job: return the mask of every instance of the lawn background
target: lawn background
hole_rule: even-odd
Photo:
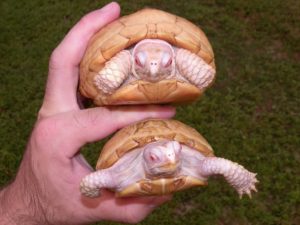
[[[221,179],[211,179],[208,187],[189,190],[175,195],[173,200],[160,208],[140,224],[184,224],[217,225],[276,224],[293,225],[300,224],[300,171],[299,167],[300,155],[299,90],[300,62],[300,1],[263,0],[241,1],[237,0],[173,1],[144,0],[142,1],[119,1],[123,15],[131,13],[146,6],[159,8],[184,17],[198,25],[204,30],[212,44],[215,53],[217,69],[217,78],[213,87],[208,90],[200,101],[191,105],[178,108],[176,118],[194,127],[202,133],[213,147],[217,156],[221,156],[240,163],[250,170],[257,172],[259,181],[258,191],[250,201],[246,196],[240,201],[234,190]],[[5,184],[14,177],[41,103],[46,79],[48,62],[50,54],[71,27],[86,13],[104,5],[107,1],[82,0],[78,1],[54,0],[2,0],[0,4],[0,136],[0,186]],[[102,142],[86,146],[83,153],[94,166]],[[100,224],[117,224],[106,222]]]

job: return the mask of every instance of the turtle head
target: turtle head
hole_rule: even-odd
[[[175,71],[174,65],[174,51],[171,45],[166,42],[161,40],[149,39],[145,39],[136,45],[133,51],[133,73],[140,78],[152,82],[156,82],[161,80],[167,77],[172,75]]]
[[[159,141],[149,144],[145,147],[143,155],[144,161],[144,165],[147,175],[151,177],[168,177],[174,175],[178,170],[180,166],[181,146],[180,142],[174,141],[170,141],[166,140],[164,141]]]

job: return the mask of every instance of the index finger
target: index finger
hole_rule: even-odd
[[[46,91],[42,108],[40,112],[41,113],[47,116],[61,112],[78,109],[76,96],[76,92],[78,81],[79,65],[84,53],[90,38],[100,29],[107,24],[119,17],[120,12],[120,8],[118,4],[113,2],[100,9],[92,12],[84,16],[68,33],[63,40],[53,52],[50,58],[48,79],[46,87]]]

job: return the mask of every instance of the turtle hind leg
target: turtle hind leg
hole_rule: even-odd
[[[114,188],[115,184],[108,171],[104,170],[99,170],[88,175],[83,178],[80,184],[80,190],[82,194],[88,197],[93,197],[91,198],[99,197],[100,195],[100,190],[103,188]]]
[[[80,192],[84,195],[91,198],[95,198],[100,196],[100,188],[98,188],[90,187],[82,183],[80,185]]]

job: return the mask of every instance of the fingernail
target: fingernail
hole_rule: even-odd
[[[105,12],[110,11],[112,6],[118,3],[114,2],[111,2],[105,5],[105,6],[101,8],[101,11]]]
[[[155,111],[153,111],[153,113],[156,117],[158,115],[162,117],[172,117],[174,116],[176,112],[176,108],[172,106],[163,106],[161,107],[160,105],[160,108],[155,108],[154,107]]]

